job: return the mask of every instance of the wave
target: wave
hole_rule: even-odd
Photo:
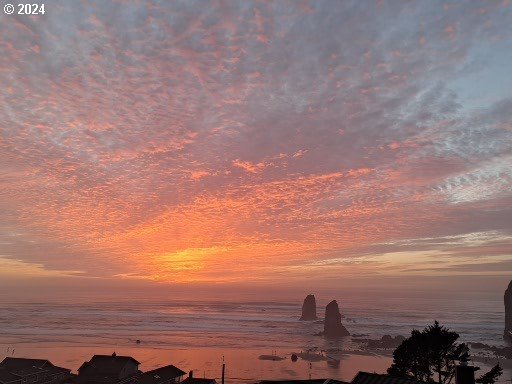
[[[96,344],[130,344],[137,338],[154,347],[188,346],[199,343],[226,345],[237,347],[257,346],[272,347],[278,345],[287,346],[306,345],[317,340],[312,335],[320,330],[323,325],[296,321],[301,312],[300,303],[276,302],[243,302],[237,303],[205,302],[159,301],[120,303],[107,301],[91,303],[26,303],[0,306],[0,343],[10,342],[14,340],[40,342],[51,340],[56,342]],[[387,303],[349,299],[340,302],[345,324],[354,334],[367,334],[371,337],[379,337],[384,334],[397,335],[408,335],[412,329],[421,329],[436,320],[461,334],[461,339],[465,341],[477,341],[493,344],[500,343],[503,323],[503,312],[498,302],[474,303],[468,300],[453,301],[427,300],[421,304],[391,299]]]

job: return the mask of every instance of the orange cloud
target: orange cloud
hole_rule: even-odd
[[[246,161],[242,161],[238,159],[237,159],[233,161],[233,166],[240,168],[246,171],[246,172],[253,173],[255,174],[260,172],[266,167],[265,163],[262,162],[254,164],[250,162]]]
[[[2,265],[30,276],[43,273],[66,275],[82,272],[85,276],[188,282],[292,281],[319,270],[319,279],[357,272],[400,274],[405,251],[441,253],[434,240],[456,235],[459,243],[442,249],[443,255],[458,258],[462,249],[473,257],[479,249],[500,253],[503,247],[471,243],[472,251],[461,245],[467,233],[498,233],[486,242],[509,243],[510,191],[511,104],[505,77],[496,74],[505,59],[501,50],[508,41],[509,20],[500,3],[481,12],[479,4],[433,8],[422,3],[409,3],[407,11],[424,21],[418,24],[397,21],[395,5],[378,2],[384,12],[375,13],[347,2],[328,10],[321,4],[294,3],[282,8],[263,2],[241,7],[235,3],[209,3],[200,9],[171,1],[148,5],[143,2],[128,3],[124,14],[91,9],[86,18],[68,1],[38,24],[11,17],[0,24],[0,110],[0,237]],[[503,87],[475,87],[474,78],[502,79]],[[493,53],[482,61],[482,52]],[[381,254],[383,263],[371,258]],[[412,252],[422,264],[426,260]]]

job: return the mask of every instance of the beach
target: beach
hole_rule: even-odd
[[[215,378],[220,381],[221,369],[224,360],[226,367],[226,379],[230,382],[254,382],[265,379],[290,378],[299,379],[311,377],[316,378],[332,377],[342,380],[350,381],[359,370],[368,370],[384,373],[391,361],[389,357],[367,354],[355,354],[349,353],[336,355],[340,360],[336,366],[323,359],[300,359],[296,362],[291,361],[290,356],[293,350],[279,350],[275,352],[284,359],[278,361],[260,358],[263,354],[272,352],[267,350],[246,348],[242,349],[219,349],[213,348],[191,349],[158,349],[141,346],[124,346],[115,348],[117,355],[126,355],[135,357],[141,364],[140,369],[144,371],[153,369],[164,365],[172,364],[187,372],[193,370],[196,377],[204,377]],[[51,355],[51,361],[57,365],[71,368],[74,372],[84,361],[89,360],[92,354],[110,354],[114,351],[112,347],[64,346],[53,343],[38,345],[25,343],[16,345],[16,355],[47,359]]]

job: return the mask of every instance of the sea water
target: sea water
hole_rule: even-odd
[[[74,371],[94,354],[109,354],[113,352],[133,356],[141,362],[141,369],[146,370],[167,364],[174,364],[185,371],[194,370],[196,376],[219,378],[221,365],[226,363],[229,382],[246,382],[264,379],[326,377],[349,380],[360,370],[384,372],[391,362],[390,354],[361,350],[361,346],[347,338],[336,342],[314,335],[323,329],[321,322],[299,322],[302,302],[298,301],[238,302],[155,300],[90,300],[65,302],[3,302],[0,308],[0,357],[9,356],[45,358]],[[412,329],[421,329],[437,320],[461,335],[460,341],[471,341],[497,345],[503,345],[503,308],[500,300],[488,300],[476,303],[470,299],[452,300],[437,298],[415,300],[396,298],[375,300],[351,297],[339,301],[344,324],[351,334],[363,338],[381,338],[384,334],[408,336]],[[308,357],[295,363],[290,360],[290,354],[309,351]],[[317,311],[320,317],[327,303],[319,299]]]

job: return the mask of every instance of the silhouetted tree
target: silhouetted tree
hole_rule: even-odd
[[[467,361],[469,358],[469,349],[465,343],[455,343],[460,336],[456,333],[440,325],[436,320],[433,325],[426,327],[423,331],[413,330],[410,337],[404,340],[396,349],[393,354],[393,363],[388,370],[388,374],[392,376],[413,378],[420,381],[431,383],[446,384],[451,381],[455,373],[456,361]],[[499,364],[498,364],[488,372],[475,381],[480,384],[494,384],[503,371]]]
[[[444,384],[448,383],[454,375],[456,362],[468,349],[464,343],[458,344],[456,342],[460,335],[440,325],[437,321],[432,325],[426,327],[423,331],[413,330],[410,337],[404,340],[393,353],[393,363],[387,372],[392,376],[405,377],[411,377],[417,380],[433,383]]]
[[[494,384],[501,375],[502,375],[503,371],[503,370],[498,362],[489,372],[488,372],[476,380],[477,383],[484,384]]]

